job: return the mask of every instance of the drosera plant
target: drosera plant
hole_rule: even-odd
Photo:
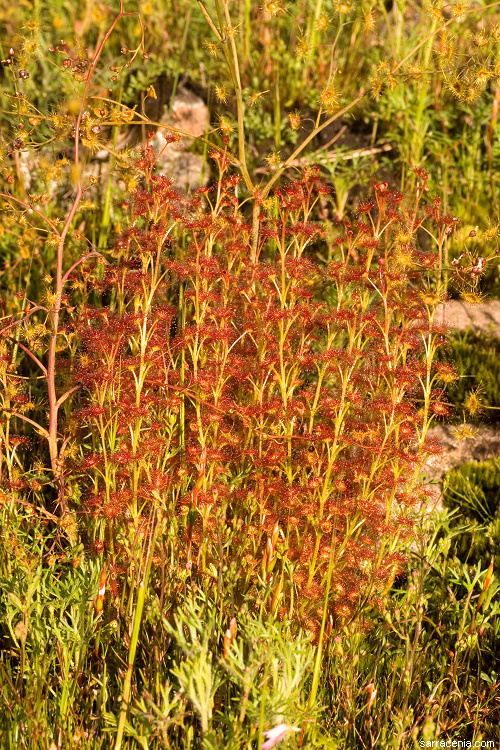
[[[46,312],[51,326],[45,326],[45,333],[49,338],[46,364],[26,344],[13,340],[15,354],[21,349],[40,370],[47,383],[49,416],[47,428],[18,411],[13,410],[9,404],[5,405],[6,413],[11,414],[33,426],[48,442],[51,466],[54,478],[60,481],[63,475],[61,468],[70,436],[58,436],[59,412],[64,402],[72,392],[72,388],[56,394],[56,353],[60,333],[62,338],[64,331],[60,331],[61,307],[67,304],[68,297],[63,293],[71,274],[84,259],[79,257],[67,270],[63,271],[63,251],[69,231],[83,195],[80,165],[80,139],[90,148],[97,143],[94,130],[100,129],[100,125],[93,125],[93,119],[85,108],[89,93],[93,73],[106,43],[114,28],[125,14],[121,5],[120,12],[106,33],[93,59],[81,64],[74,74],[76,81],[84,85],[81,105],[77,113],[73,129],[75,138],[76,194],[60,232],[52,221],[42,211],[13,196],[4,196],[22,209],[22,216],[32,211],[36,217],[46,224],[49,232],[48,245],[53,244],[57,246],[55,291],[47,289],[48,307],[26,300],[27,310],[14,318],[4,329],[5,334],[13,328],[27,327],[35,312]],[[227,64],[238,98],[238,157],[232,157],[226,148],[212,151],[212,157],[219,159],[222,176],[230,164],[240,170],[246,188],[253,196],[251,258],[254,262],[258,259],[259,245],[261,201],[268,201],[270,192],[288,165],[316,134],[354,106],[356,100],[334,114],[328,111],[326,119],[322,123],[320,111],[314,132],[307,137],[284,164],[276,163],[277,171],[262,189],[256,191],[246,166],[245,143],[244,108],[239,77],[238,55],[233,41],[226,50]],[[224,20],[230,26],[229,9],[223,4],[219,4],[219,24]],[[204,10],[208,22],[220,43],[223,31]],[[150,147],[146,147],[142,160],[142,167],[148,159],[148,175],[154,162]],[[140,425],[139,419],[133,441],[132,452],[136,451]],[[60,483],[60,499],[64,509],[64,482]],[[138,380],[139,394],[142,387],[143,371]],[[83,257],[89,257],[98,251],[92,250]],[[285,309],[287,301],[283,299],[280,304]],[[282,267],[285,252],[282,246]],[[299,245],[297,256],[303,252]],[[144,338],[140,345],[144,349]],[[287,398],[282,400],[285,407]],[[137,507],[133,516],[137,517]]]
[[[83,456],[72,464],[82,492],[80,513],[93,519],[93,542],[113,558],[132,559],[136,536],[144,533],[151,510],[160,508],[170,524],[171,559],[182,579],[205,582],[220,598],[223,580],[232,584],[233,608],[250,596],[278,617],[296,617],[316,635],[353,614],[364,595],[377,600],[400,561],[396,553],[397,537],[404,532],[404,514],[418,496],[417,477],[429,446],[425,438],[432,419],[448,413],[432,362],[445,331],[433,321],[443,294],[442,281],[432,281],[442,258],[415,245],[414,234],[427,222],[435,222],[442,242],[453,221],[433,210],[419,212],[427,176],[421,171],[413,205],[405,205],[402,196],[377,183],[374,199],[362,204],[356,223],[345,220],[339,236],[323,237],[329,260],[323,268],[312,260],[307,249],[323,232],[309,217],[318,198],[327,190],[315,170],[306,170],[302,180],[283,186],[261,207],[257,264],[248,264],[254,229],[237,210],[238,178],[225,174],[228,164],[216,154],[221,174],[214,189],[202,188],[186,203],[162,177],[150,176],[151,191],[137,191],[130,229],[116,240],[115,259],[93,289],[111,303],[83,307],[74,326],[75,356],[59,362],[70,378],[68,385],[87,398],[69,411],[69,419],[78,422]],[[184,528],[185,545],[177,541]]]
[[[374,199],[362,204],[356,224],[345,220],[339,237],[324,237],[329,260],[323,269],[308,256],[308,248],[322,231],[309,217],[319,196],[326,190],[315,170],[306,170],[302,180],[281,187],[261,209],[257,263],[248,264],[254,229],[237,211],[237,181],[219,154],[220,178],[213,190],[202,189],[186,204],[165,178],[149,177],[149,189],[136,192],[130,227],[116,242],[114,265],[109,262],[99,282],[96,268],[77,272],[92,275],[94,299],[101,293],[101,306],[86,304],[64,334],[74,333],[74,356],[59,359],[58,372],[69,378],[68,432],[82,444],[82,458],[71,467],[80,489],[71,502],[83,521],[93,550],[103,555],[117,612],[135,612],[128,661],[133,668],[151,564],[188,586],[197,585],[221,604],[223,587],[230,586],[233,613],[246,601],[254,601],[263,613],[300,622],[317,643],[310,704],[316,702],[324,638],[354,615],[365,600],[378,603],[402,561],[395,543],[405,535],[405,509],[416,503],[418,471],[426,455],[426,432],[433,416],[445,413],[431,367],[443,331],[433,321],[442,293],[441,280],[432,281],[441,256],[419,248],[412,238],[425,221],[435,221],[443,239],[450,222],[434,210],[419,213],[427,176],[421,173],[413,205],[404,206],[403,197],[376,183]],[[130,667],[125,682],[116,742],[119,748],[125,724],[132,674]],[[137,545],[141,539],[147,557],[138,556]]]
[[[100,135],[103,129],[124,121],[146,124],[148,119],[143,115],[136,117],[134,110],[117,104],[104,95],[90,97],[94,76],[103,52],[114,30],[123,19],[133,16],[142,24],[141,17],[125,11],[122,3],[118,13],[104,34],[92,58],[75,56],[65,39],[53,50],[66,56],[62,66],[81,88],[81,100],[75,99],[67,111],[44,116],[32,105],[19,87],[16,73],[23,81],[30,73],[19,67],[14,48],[4,62],[12,73],[14,114],[19,120],[19,132],[13,143],[13,156],[28,145],[38,146],[35,132],[42,118],[51,124],[59,138],[70,137],[74,142],[74,176],[75,194],[59,229],[59,219],[51,219],[44,207],[51,201],[50,193],[43,192],[29,201],[10,193],[2,193],[17,220],[26,223],[28,216],[34,220],[44,234],[46,247],[55,249],[53,276],[45,273],[46,304],[26,298],[16,316],[4,330],[18,329],[22,323],[34,342],[39,343],[30,323],[45,314],[45,322],[37,324],[48,339],[46,363],[23,342],[14,341],[16,357],[20,347],[40,371],[46,382],[49,414],[47,427],[17,410],[17,418],[33,426],[47,440],[53,477],[60,481],[61,464],[64,460],[65,437],[58,435],[58,415],[67,393],[56,394],[55,356],[59,341],[59,327],[66,297],[65,290],[71,266],[66,270],[63,258],[71,236],[78,244],[83,239],[73,227],[74,219],[84,207],[89,211],[94,204],[81,200],[95,178],[89,177],[89,185],[85,185],[81,153],[84,146],[91,153],[102,145]],[[200,7],[216,41],[215,45],[222,49],[236,100],[237,118],[237,156],[232,156],[225,147],[221,150],[231,165],[239,170],[253,203],[252,258],[256,259],[259,229],[259,198],[266,199],[272,187],[280,178],[284,171],[319,133],[353,109],[366,95],[361,93],[345,106],[340,106],[336,97],[322,97],[314,128],[283,163],[278,153],[268,159],[276,171],[264,186],[257,186],[247,167],[247,141],[245,131],[245,109],[236,37],[228,5],[222,1],[216,3],[217,21],[213,19],[201,2]],[[373,83],[378,93],[386,85],[395,86],[401,70],[422,45],[430,43],[438,31],[434,29],[392,68],[380,68]],[[130,66],[140,50],[146,59],[143,36],[137,48],[130,51],[125,47],[126,63],[111,66],[114,80]],[[34,54],[39,46],[36,23],[30,23],[23,44],[23,55]],[[232,127],[220,126],[221,140],[227,144]],[[58,162],[53,176],[63,168],[64,159]],[[278,5],[269,17],[278,16],[282,9]],[[316,34],[310,29],[306,35],[310,42]],[[90,243],[90,255],[99,251]],[[444,30],[453,19],[443,22]],[[103,226],[107,225],[108,217],[103,217]],[[330,64],[330,78],[335,73]],[[81,263],[81,256],[73,262]],[[348,10],[340,9],[341,15]]]
[[[500,402],[497,377],[499,342],[494,335],[486,333],[477,333],[469,330],[462,333],[455,333],[450,337],[447,350],[440,355],[443,368],[453,368],[454,376],[447,387],[447,398],[454,408],[457,415],[476,424],[498,422],[500,410]]]

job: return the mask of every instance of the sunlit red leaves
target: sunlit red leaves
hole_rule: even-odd
[[[74,382],[83,386],[87,398],[77,413],[84,434],[88,426],[100,424],[116,426],[115,445],[88,449],[79,468],[93,478],[96,489],[86,495],[87,507],[107,518],[125,521],[134,494],[146,507],[160,496],[174,518],[192,512],[192,490],[197,482],[196,511],[188,523],[192,560],[202,553],[215,556],[221,536],[232,541],[227,547],[228,562],[251,561],[256,570],[277,522],[284,533],[276,543],[276,554],[294,561],[294,581],[305,602],[299,614],[310,628],[316,627],[334,535],[340,544],[353,517],[364,517],[363,528],[346,543],[341,563],[336,566],[331,614],[348,616],[370,579],[382,590],[395,561],[385,557],[378,571],[374,563],[381,537],[390,532],[385,519],[387,504],[410,505],[414,498],[405,492],[405,481],[419,461],[415,446],[420,380],[425,368],[422,336],[444,332],[430,323],[421,297],[421,269],[434,264],[432,253],[414,250],[419,273],[400,273],[391,260],[396,243],[391,238],[406,221],[400,195],[378,184],[375,199],[358,206],[364,221],[339,227],[342,237],[326,239],[308,211],[322,188],[318,173],[312,172],[275,192],[276,217],[261,217],[258,264],[250,264],[251,227],[238,212],[234,179],[223,184],[218,210],[210,210],[213,188],[203,189],[185,203],[166,179],[153,179],[153,192],[136,192],[135,226],[116,240],[116,265],[107,267],[95,291],[102,295],[101,307],[85,306],[75,329],[80,348],[73,371]],[[155,288],[145,314],[154,272],[153,263],[170,221],[179,227],[161,247],[160,264],[165,279]],[[319,264],[304,247],[319,240],[330,243],[330,263]],[[377,236],[367,214],[375,223],[383,214],[390,227],[387,237]],[[114,487],[106,494],[101,474],[106,462],[112,467]],[[430,407],[437,416],[446,407],[436,392]],[[179,560],[185,564],[185,540],[180,536]],[[205,448],[206,469],[200,478],[200,453]],[[139,391],[137,384],[141,367],[148,368]],[[178,310],[179,284],[183,285],[183,309]],[[148,332],[144,351],[138,344],[143,330]],[[141,436],[135,450],[130,443],[133,433]],[[316,570],[307,588],[311,559]],[[370,252],[374,252],[373,267],[365,268]],[[182,412],[185,420],[181,434],[179,420]],[[109,298],[121,300],[110,309]],[[426,443],[425,450],[432,452],[438,448]]]

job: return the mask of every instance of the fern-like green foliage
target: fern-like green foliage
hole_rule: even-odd
[[[238,614],[237,629],[225,653],[222,642],[223,638],[216,608],[200,592],[176,610],[173,617],[163,619],[163,623],[172,640],[173,649],[168,684],[164,686],[164,698],[166,705],[172,705],[171,684],[175,687],[175,694],[186,700],[185,710],[197,717],[203,740],[203,750],[216,750],[223,738],[225,748],[235,750],[248,746],[252,738],[261,745],[266,731],[278,725],[293,727],[308,726],[307,736],[312,747],[337,748],[322,733],[319,721],[321,706],[318,701],[311,703],[309,693],[314,661],[314,648],[305,634],[295,632],[284,622],[256,618],[243,608]],[[146,711],[151,712],[154,708],[149,701]]]
[[[446,508],[458,510],[453,522],[456,526],[467,523],[471,526],[454,537],[455,553],[461,560],[477,566],[480,561],[482,570],[489,565],[492,556],[496,556],[495,565],[495,573],[500,574],[500,460],[496,459],[482,462],[467,462],[449,472],[443,485],[443,502]]]
[[[457,415],[460,419],[465,408],[467,421],[479,421],[483,423],[496,423],[500,421],[500,340],[492,335],[478,334],[469,331],[463,334],[456,334],[450,339],[448,349],[444,357],[457,368],[459,379],[448,386],[447,393],[447,399],[457,410]],[[468,397],[471,392],[477,392],[484,409],[476,413],[469,413],[466,408]]]

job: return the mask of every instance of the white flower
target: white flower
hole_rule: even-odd
[[[285,724],[279,724],[273,728],[264,732],[267,740],[261,745],[261,750],[269,750],[277,744],[290,732],[296,732],[300,731],[300,728],[295,727]]]

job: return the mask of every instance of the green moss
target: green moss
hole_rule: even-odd
[[[461,419],[470,392],[478,390],[479,399],[485,408],[482,412],[474,414],[466,412],[467,421],[479,421],[483,423],[496,423],[500,421],[500,340],[490,335],[467,332],[463,334],[456,334],[450,340],[444,358],[456,367],[459,377],[457,381],[449,385],[447,391],[447,399],[457,409],[457,417]]]
[[[458,534],[454,539],[454,554],[463,561],[475,566],[480,562],[482,570],[488,567],[492,556],[496,555],[495,572],[500,575],[500,459],[495,459],[482,462],[468,462],[450,471],[445,480],[443,488],[443,503],[449,510],[459,510],[452,523],[455,527],[469,525],[469,529]]]

